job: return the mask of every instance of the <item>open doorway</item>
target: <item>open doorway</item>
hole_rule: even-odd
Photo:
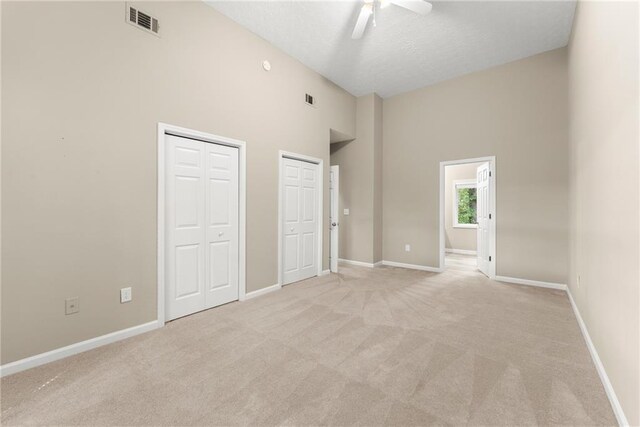
[[[334,273],[338,273],[339,247],[339,165],[332,165],[330,168],[330,271]]]
[[[338,274],[339,262],[352,259],[349,252],[353,241],[353,236],[349,234],[350,230],[349,226],[351,194],[349,190],[353,185],[353,171],[359,170],[358,165],[362,163],[357,144],[353,144],[355,138],[331,128],[329,149],[330,153],[330,172],[329,177],[330,199],[329,224],[330,252],[330,271]],[[341,181],[344,176],[344,182],[348,182],[351,177],[351,185],[341,186]]]
[[[495,277],[495,157],[480,158],[441,162],[440,171],[440,268],[482,272],[489,277]]]

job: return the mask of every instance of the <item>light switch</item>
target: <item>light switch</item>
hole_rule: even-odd
[[[411,247],[410,244],[405,244],[405,250],[406,252],[410,252],[411,251]]]
[[[122,288],[120,291],[120,295],[121,303],[131,302],[132,298],[132,291],[131,287],[127,287],[129,288]]]
[[[349,209],[344,209],[343,212],[343,214],[348,216],[350,213],[349,214]]]

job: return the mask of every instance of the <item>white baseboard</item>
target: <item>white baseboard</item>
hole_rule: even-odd
[[[383,260],[382,265],[416,270],[432,272],[441,273],[443,270],[439,268],[427,266],[417,265]]]
[[[245,301],[271,292],[276,291],[282,288],[281,284],[278,283],[258,290],[247,293],[244,298]]]
[[[341,259],[339,259],[339,262],[344,264],[371,268],[375,267],[375,264],[371,263],[364,262],[351,260]]]
[[[445,252],[448,253],[458,254],[467,255],[477,255],[477,251],[473,250],[467,250],[457,249],[445,248]]]
[[[155,320],[150,322],[110,333],[46,352],[16,361],[0,366],[0,377],[2,377],[55,361],[86,351],[99,347],[159,328],[159,322]]]
[[[534,280],[524,279],[502,276],[496,276],[494,280],[507,283],[538,287],[562,290],[567,291],[567,285],[558,283],[538,281]]]
[[[383,265],[383,261],[379,261],[374,263],[369,263],[358,261],[349,260],[343,259],[339,259],[339,262],[345,264],[359,266],[363,267],[372,268],[378,267]]]
[[[273,285],[250,292],[245,294],[244,298],[240,301],[245,301],[253,298],[261,296],[265,294],[273,292],[281,289],[282,285],[279,283]],[[324,270],[316,276],[319,277],[324,276],[329,274],[332,272],[328,269]]]
[[[567,292],[572,308],[589,351],[604,388],[613,410],[619,425],[622,426],[630,426],[612,385],[605,370],[604,366],[590,337],[589,333],[571,293],[570,289],[567,288]]]

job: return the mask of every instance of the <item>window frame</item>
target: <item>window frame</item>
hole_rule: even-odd
[[[453,228],[473,229],[477,229],[477,224],[461,224],[458,222],[458,218],[459,198],[458,189],[471,188],[477,188],[477,184],[476,180],[472,179],[465,180],[455,180],[453,183],[453,195],[454,193],[453,202]]]

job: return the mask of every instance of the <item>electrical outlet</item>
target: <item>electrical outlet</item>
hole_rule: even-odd
[[[131,301],[132,299],[132,289],[133,288],[130,287],[126,288],[122,288],[120,291],[120,297],[121,303],[126,303]]]
[[[347,216],[351,214],[350,213],[349,209],[344,209],[343,212],[343,214]]]
[[[411,247],[410,244],[405,244],[405,250],[406,252],[410,252],[411,251]]]
[[[65,314],[67,315],[74,314],[79,312],[79,300],[78,296],[73,298],[69,298],[65,300]]]

